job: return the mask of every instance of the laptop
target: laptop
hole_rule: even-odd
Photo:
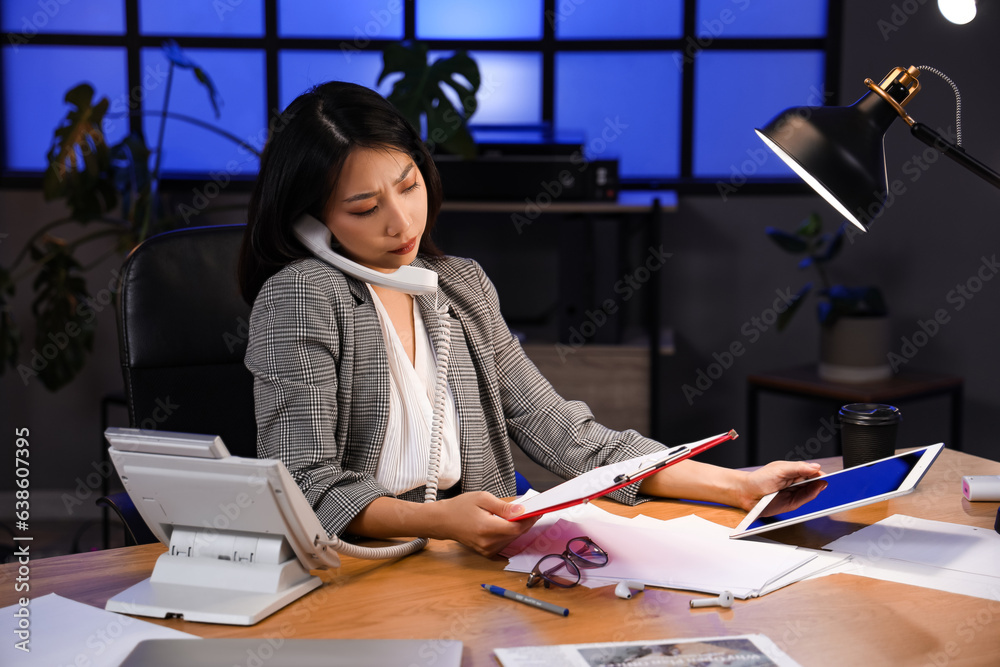
[[[122,663],[120,667],[216,667],[232,665],[260,665],[268,667],[409,667],[413,666],[460,667],[463,643],[456,640],[426,639],[295,639],[273,638],[209,638],[205,639],[151,639],[140,641]]]

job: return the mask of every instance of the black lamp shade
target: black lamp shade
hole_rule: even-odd
[[[899,114],[891,105],[871,90],[850,107],[793,107],[782,112],[757,133],[788,165],[852,223],[865,230],[882,210],[888,194],[888,185],[883,144],[884,133]]]

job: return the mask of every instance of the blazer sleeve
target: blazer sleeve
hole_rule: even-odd
[[[663,450],[665,446],[632,430],[616,431],[597,423],[588,406],[581,401],[567,401],[560,396],[526,355],[517,339],[511,333],[502,317],[496,290],[479,265],[473,262],[483,290],[488,311],[500,391],[508,434],[528,456],[550,471],[567,479],[577,476],[596,467]],[[652,498],[638,494],[638,484],[632,484],[607,496],[623,503],[633,505]]]
[[[338,367],[340,352],[340,336],[333,304],[325,291],[310,276],[291,265],[268,280],[255,302],[251,313],[246,365],[253,374],[259,457],[279,459],[284,463],[326,529],[332,534],[341,534],[360,511],[378,497],[393,495],[370,475],[343,469],[342,464],[345,454],[342,440],[337,437],[338,411]]]

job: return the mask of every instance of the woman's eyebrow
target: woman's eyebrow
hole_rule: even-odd
[[[349,197],[343,200],[344,203],[348,203],[376,197],[379,193],[377,190],[372,192],[360,193]],[[414,166],[414,162],[410,162],[403,170],[399,177],[395,180],[393,184],[398,184],[404,181]]]

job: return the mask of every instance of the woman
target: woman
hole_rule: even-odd
[[[454,540],[489,556],[531,527],[533,520],[509,521],[523,510],[500,499],[515,493],[511,440],[544,467],[566,478],[602,465],[662,450],[664,446],[633,431],[616,432],[597,424],[584,404],[561,399],[528,359],[503,321],[494,287],[475,261],[443,256],[430,239],[441,202],[441,186],[435,165],[417,133],[389,103],[373,91],[353,84],[330,82],[301,95],[284,111],[284,122],[267,142],[251,203],[239,266],[243,297],[253,304],[246,364],[254,375],[259,456],[282,459],[328,531],[380,538],[414,536]],[[761,496],[820,473],[816,464],[776,461],[750,474],[687,460],[610,495],[629,505],[657,496],[716,501],[749,510]],[[437,295],[420,297],[361,282],[311,255],[292,233],[292,224],[307,213],[331,230],[337,252],[362,265],[385,274],[407,264],[437,272]],[[440,327],[435,304],[447,312],[451,328],[438,502],[422,503],[427,468],[435,355],[430,339]]]

